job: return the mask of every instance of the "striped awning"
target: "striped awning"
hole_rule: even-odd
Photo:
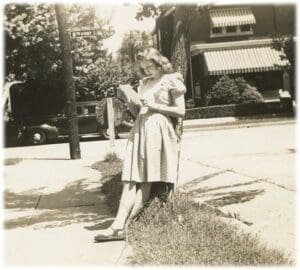
[[[203,53],[205,61],[205,71],[206,75],[215,75],[232,74],[245,73],[260,72],[280,70],[285,66],[290,65],[289,61],[281,58],[282,52],[276,50],[270,47],[256,47],[254,48],[232,49],[227,50],[213,51],[208,51]]]
[[[256,23],[255,17],[254,16],[250,8],[235,8],[229,9],[218,9],[210,10],[209,12],[212,26],[215,27],[220,27],[233,26],[250,24],[251,25]]]

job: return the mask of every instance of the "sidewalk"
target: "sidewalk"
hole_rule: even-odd
[[[109,141],[92,141],[81,143],[81,160],[69,160],[69,149],[67,143],[28,147],[8,148],[4,150],[5,158],[17,164],[4,166],[5,210],[5,265],[38,266],[83,266],[124,265],[127,257],[131,254],[131,249],[123,242],[94,243],[93,238],[98,229],[105,228],[113,220],[114,214],[109,211],[101,191],[101,173],[91,168],[92,164],[102,159],[109,150]],[[293,132],[295,125],[293,120],[289,119],[286,123],[272,122],[274,126],[249,129],[203,131],[188,133],[183,137],[179,187],[182,192],[187,192],[197,201],[216,207],[225,213],[237,217],[233,219],[224,219],[238,225],[242,229],[258,235],[260,239],[271,247],[277,247],[294,256],[295,250],[295,225],[296,213],[295,208],[296,200],[294,166],[295,157]],[[270,127],[275,141],[271,142],[268,136],[264,140],[256,141],[255,131],[265,135]],[[126,140],[116,140],[116,150],[123,159]],[[246,144],[243,136],[249,138]],[[238,143],[231,145],[230,140]],[[286,179],[282,185],[281,179]],[[257,145],[259,152],[254,149]]]
[[[99,156],[91,148],[100,148],[99,142],[81,143],[82,159],[78,160],[69,160],[68,144],[47,145],[34,147],[24,147],[6,149],[5,154],[8,161],[17,157],[21,159],[19,163],[4,167],[5,191],[5,204],[6,208],[4,213],[5,221],[5,264],[11,266],[99,266],[108,265],[113,266],[124,265],[125,259],[130,252],[130,248],[123,241],[102,243],[94,243],[93,239],[99,229],[106,228],[113,220],[114,214],[110,212],[104,200],[104,196],[101,192],[101,173],[89,167],[95,162],[99,160]],[[103,145],[104,150],[107,145]]]
[[[180,170],[181,174],[180,178],[179,189],[188,194],[196,201],[205,204],[209,207],[216,208],[232,218],[223,219],[235,224],[242,230],[258,236],[260,240],[268,246],[280,249],[294,258],[296,257],[296,204],[297,200],[296,183],[296,157],[295,132],[296,126],[295,122],[289,120],[281,123],[276,121],[268,122],[273,125],[254,126],[250,128],[226,130],[202,131],[196,136],[187,136],[183,139]]]

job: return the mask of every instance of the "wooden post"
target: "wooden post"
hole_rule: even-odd
[[[112,154],[115,153],[115,133],[114,116],[114,112],[112,98],[110,97],[108,98],[107,99],[107,106],[108,124],[109,131],[110,145],[110,151]]]
[[[65,12],[63,4],[56,4],[55,7],[56,14],[62,51],[62,56],[63,68],[65,84],[67,103],[66,101],[67,109],[67,113],[69,128],[69,139],[70,153],[71,159],[81,159],[79,140],[78,131],[78,124],[76,112],[76,106],[75,89],[73,77],[73,66],[72,61],[70,40],[68,34],[67,29],[66,18],[67,16]]]
[[[284,68],[283,73],[283,87],[284,91],[288,91],[290,94],[291,89],[290,88],[290,79],[289,70],[288,68]]]

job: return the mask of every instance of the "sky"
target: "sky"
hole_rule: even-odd
[[[139,5],[135,4],[127,5],[118,5],[105,5],[99,6],[98,15],[106,17],[111,17],[111,24],[115,30],[115,34],[110,38],[104,41],[104,47],[114,54],[120,48],[124,34],[131,30],[150,31],[151,33],[154,28],[155,24],[155,18],[145,18],[141,21],[136,20],[135,16],[139,9]]]

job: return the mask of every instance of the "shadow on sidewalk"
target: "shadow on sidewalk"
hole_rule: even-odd
[[[207,203],[215,207],[221,207],[226,205],[242,203],[250,201],[254,199],[255,197],[264,193],[264,189],[253,189],[237,191],[232,191],[231,188],[250,186],[261,181],[257,180],[251,181],[229,185],[223,185],[208,187],[201,187],[202,183],[217,176],[224,174],[228,172],[228,170],[223,170],[218,172],[210,174],[194,179],[180,187],[180,190],[191,195],[193,198],[197,199],[201,198]],[[221,192],[214,192],[219,191]]]
[[[258,189],[260,190],[237,191],[233,192],[228,192],[218,193],[214,194],[214,196],[218,196],[220,197],[214,199],[208,200],[206,202],[211,205],[215,207],[221,207],[226,205],[244,203],[253,200],[256,196],[260,195],[265,192],[264,191],[263,189]]]
[[[10,215],[17,217],[5,220],[5,229],[10,229],[35,225],[35,228],[51,228],[65,226],[76,223],[82,223],[89,222],[97,225],[84,227],[90,230],[108,226],[114,216],[114,212],[110,209],[117,209],[117,204],[119,201],[119,192],[116,183],[120,175],[113,175],[111,181],[105,182],[101,188],[99,186],[99,181],[92,182],[88,179],[79,179],[67,185],[61,191],[45,194],[43,194],[43,187],[26,191],[21,193],[15,193],[8,190],[5,191],[5,208],[9,210]],[[105,175],[101,180],[106,177]]]

